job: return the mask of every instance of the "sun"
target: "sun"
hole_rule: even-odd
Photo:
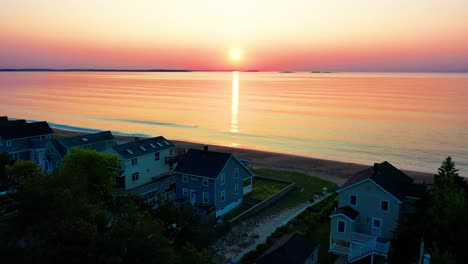
[[[229,58],[230,56],[231,61],[236,62],[240,61],[242,57],[242,54],[240,50],[238,49],[231,49],[229,53]]]

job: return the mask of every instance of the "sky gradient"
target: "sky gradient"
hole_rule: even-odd
[[[416,71],[468,72],[468,0],[451,0],[375,1],[367,0],[353,1],[333,0],[327,1],[303,0],[290,0],[286,1],[264,0],[249,1],[189,0],[156,1],[148,0],[129,1],[121,0],[108,1],[80,0],[0,0],[0,68],[105,68],[128,69],[164,68],[217,70],[228,69],[284,70],[305,71],[317,70],[336,71]],[[239,49],[243,57],[237,61],[230,60],[229,52],[233,49]]]

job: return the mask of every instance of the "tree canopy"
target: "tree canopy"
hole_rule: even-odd
[[[113,180],[118,174],[119,162],[116,156],[76,148],[70,155],[65,157],[62,168],[51,174],[38,173],[37,168],[26,162],[17,162],[7,168],[7,173],[20,187],[14,198],[17,205],[17,213],[13,218],[7,219],[0,217],[0,252],[5,263],[183,263],[212,263],[211,257],[203,250],[192,245],[194,236],[186,235],[183,241],[172,233],[166,231],[171,222],[181,218],[179,210],[165,211],[161,208],[159,212],[166,212],[164,217],[159,217],[155,210],[139,197],[130,195],[119,197],[118,203],[113,202],[112,191]]]

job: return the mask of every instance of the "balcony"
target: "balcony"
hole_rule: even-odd
[[[352,241],[346,245],[335,243],[332,238],[330,241],[330,247],[329,251],[332,253],[344,256],[347,256],[349,264],[351,263],[371,255],[378,255],[382,256],[387,257],[390,246],[390,242],[376,236],[368,235],[356,232],[352,232]]]

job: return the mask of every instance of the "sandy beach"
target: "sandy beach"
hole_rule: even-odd
[[[357,172],[367,168],[374,164],[360,164],[314,158],[271,152],[261,151],[243,148],[239,148],[213,145],[208,145],[209,150],[232,153],[240,159],[248,160],[254,168],[267,168],[299,172],[329,180],[341,185]],[[433,174],[429,173],[403,170],[408,176],[414,177],[416,182],[431,182]],[[185,149],[191,148],[202,149],[204,144],[175,140],[171,140],[177,147]],[[81,132],[57,129],[53,128],[54,132],[59,135],[66,136],[80,135],[85,133]],[[133,141],[136,137],[130,136],[114,135],[117,140],[124,141]],[[393,165],[398,167],[398,163]],[[389,160],[390,164],[393,162]],[[378,162],[383,162],[379,160]]]

